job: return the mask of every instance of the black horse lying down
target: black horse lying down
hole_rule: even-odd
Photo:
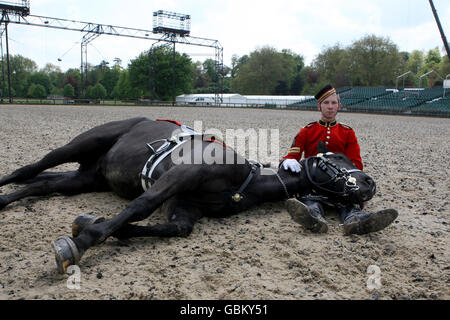
[[[109,220],[83,214],[74,220],[73,237],[63,236],[53,244],[58,268],[61,273],[66,272],[68,266],[79,262],[81,257],[86,250],[112,236],[120,239],[153,236],[162,237],[189,236],[196,221],[203,216],[215,217],[232,215],[264,202],[278,201],[308,193],[314,190],[343,201],[361,203],[372,198],[375,191],[375,182],[368,176],[355,168],[348,158],[340,154],[325,154],[302,162],[302,171],[298,173],[282,170],[276,171],[248,161],[212,137],[198,135],[171,121],[155,121],[140,117],[106,123],[81,134],[66,145],[52,151],[39,161],[21,168],[0,179],[0,186],[12,183],[25,183],[26,187],[16,192],[0,196],[0,209],[13,202],[28,196],[42,196],[56,193],[71,195],[89,192],[112,191],[119,195],[133,200],[121,213]],[[149,217],[161,204],[168,215],[168,223],[150,226],[139,226],[131,224]],[[77,171],[59,173],[42,171],[67,162],[77,162],[81,165]]]

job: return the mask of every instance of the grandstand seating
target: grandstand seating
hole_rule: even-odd
[[[391,90],[381,87],[356,87],[352,88],[341,88],[337,90],[340,95],[343,111],[370,112],[389,113],[409,113],[425,115],[429,115],[450,116],[450,90],[446,90],[444,98],[444,89],[439,87],[420,89],[411,89]],[[291,108],[296,108],[310,110],[315,110],[318,102],[314,99],[310,99],[288,106]]]
[[[444,98],[436,99],[432,101],[429,101],[411,109],[412,114],[434,115],[439,115],[450,116],[450,97],[446,97]]]
[[[381,96],[386,94],[386,88],[382,87],[354,87],[356,88],[351,88],[351,89],[344,92],[339,92],[341,99],[369,99],[374,97]]]

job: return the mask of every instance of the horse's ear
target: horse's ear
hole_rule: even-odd
[[[327,147],[323,141],[319,141],[318,146],[318,153],[321,153],[326,154],[328,152],[328,148]]]

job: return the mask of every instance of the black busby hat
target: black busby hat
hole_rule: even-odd
[[[315,95],[315,99],[320,103],[322,102],[330,96],[336,93],[336,90],[329,84],[328,84],[323,88]]]

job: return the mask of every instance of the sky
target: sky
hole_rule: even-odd
[[[191,15],[191,36],[218,40],[224,51],[224,65],[231,66],[232,55],[242,56],[262,47],[271,46],[278,50],[288,49],[303,56],[306,64],[310,64],[322,50],[338,43],[345,47],[369,34],[386,37],[398,45],[400,51],[429,50],[438,47],[444,55],[443,43],[428,0],[244,0],[130,0],[126,1],[110,0],[30,0],[31,15],[42,16],[125,27],[152,30],[152,17],[154,11],[162,10]],[[13,24],[9,24],[10,54],[19,54],[35,61],[41,69],[47,62],[58,66],[64,71],[70,68],[79,68],[81,59],[81,40],[83,33],[79,32]],[[149,49],[154,41],[102,35],[88,45],[88,62],[93,65],[98,65],[103,59],[112,65],[115,58],[121,58],[123,68],[141,53]],[[194,61],[202,61],[208,58],[214,59],[215,49],[195,46],[177,45],[177,51],[190,54]],[[433,0],[448,41],[450,35],[450,0]]]

